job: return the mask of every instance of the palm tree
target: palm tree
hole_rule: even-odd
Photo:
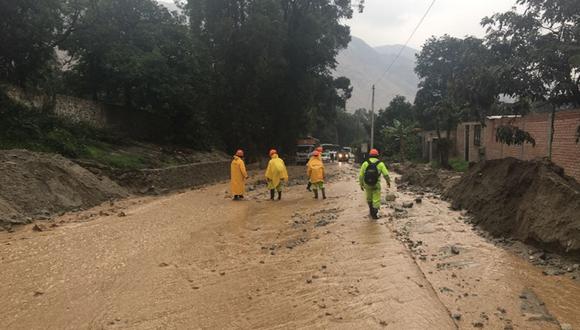
[[[415,122],[402,122],[395,119],[393,122],[392,126],[388,126],[383,129],[382,132],[385,139],[393,141],[398,142],[401,162],[404,162],[406,158],[405,151],[407,141],[413,137],[417,131]]]

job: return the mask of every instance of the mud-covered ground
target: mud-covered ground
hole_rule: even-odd
[[[149,329],[329,328],[358,329],[446,329],[481,327],[495,329],[539,329],[580,328],[580,284],[567,276],[544,276],[541,269],[478,235],[460,212],[450,210],[449,205],[432,193],[410,208],[402,207],[403,202],[415,202],[415,194],[397,191],[398,198],[384,206],[380,221],[372,221],[367,216],[367,206],[355,180],[356,170],[349,165],[329,165],[328,200],[314,200],[299,178],[304,168],[291,168],[292,182],[282,201],[270,202],[257,173],[249,185],[250,190],[245,201],[235,202],[226,197],[227,183],[165,196],[147,197],[106,204],[84,212],[67,214],[38,226],[24,226],[11,233],[0,233],[0,291],[3,307],[0,311],[1,329],[107,329],[126,328]]]

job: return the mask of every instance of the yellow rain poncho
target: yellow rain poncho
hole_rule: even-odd
[[[307,174],[309,178],[311,183],[316,183],[323,182],[324,180],[324,165],[320,157],[312,157],[308,163],[307,170]]]
[[[267,167],[265,175],[269,182],[269,189],[273,189],[279,186],[281,180],[288,181],[288,175],[286,167],[284,161],[280,158],[279,158],[277,154],[272,155]]]
[[[245,191],[245,182],[247,177],[248,177],[244,161],[238,156],[234,156],[234,157],[231,163],[231,194],[235,196],[238,195],[244,195]]]

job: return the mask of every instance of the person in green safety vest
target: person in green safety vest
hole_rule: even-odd
[[[370,215],[373,219],[378,219],[378,213],[381,203],[381,186],[380,179],[381,175],[384,177],[389,187],[391,186],[388,169],[384,163],[378,159],[379,153],[377,149],[371,149],[369,153],[369,158],[365,161],[362,164],[359,175],[359,183],[361,188],[366,194],[366,199],[369,207]]]

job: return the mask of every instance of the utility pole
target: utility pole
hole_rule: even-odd
[[[373,83],[372,88],[372,92],[371,111],[371,127],[370,148],[373,149],[374,147],[374,113],[375,93],[375,86]]]

